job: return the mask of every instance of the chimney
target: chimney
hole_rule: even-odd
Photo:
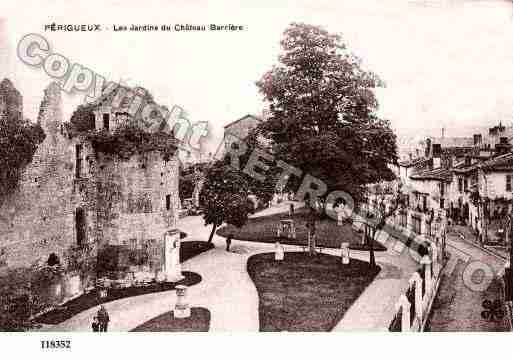
[[[474,145],[476,146],[481,145],[482,141],[482,135],[480,134],[475,134],[473,135],[474,139]]]
[[[442,128],[442,133],[441,137],[444,138],[445,134],[445,128]]]
[[[442,154],[442,149],[441,144],[433,144],[432,147],[432,151],[431,155],[433,158],[436,157],[440,158]]]
[[[442,149],[440,144],[433,144],[432,150],[433,149],[432,153],[433,169],[436,169],[441,167],[441,163]]]
[[[439,157],[434,157],[432,158],[433,162],[432,168],[435,169],[440,168],[441,166],[441,158]]]

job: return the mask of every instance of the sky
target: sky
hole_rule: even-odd
[[[109,79],[147,88],[159,104],[167,106],[179,105],[187,111],[192,122],[209,121],[213,145],[222,136],[223,126],[249,113],[259,114],[264,106],[255,83],[277,60],[280,51],[279,42],[285,28],[292,22],[302,22],[322,26],[332,33],[341,33],[346,44],[362,60],[365,67],[379,75],[387,86],[375,92],[380,103],[379,114],[389,119],[398,135],[439,135],[443,126],[448,136],[470,135],[474,128],[499,123],[513,125],[513,5],[512,1],[484,0],[434,0],[278,1],[187,1],[183,0],[109,1],[25,1],[22,9],[15,1],[2,1],[0,8],[0,78],[9,77],[23,95],[25,116],[35,121],[44,89],[51,80],[43,70],[25,65],[16,57],[16,45],[28,33],[41,34],[48,40],[53,50]],[[113,25],[150,24],[212,24],[240,24],[246,28],[241,32],[112,32]],[[44,32],[44,24],[99,24],[108,29],[101,32]],[[83,94],[63,94],[65,119],[69,119],[73,110],[83,99]]]

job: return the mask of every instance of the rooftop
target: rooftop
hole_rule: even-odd
[[[431,161],[431,159],[422,157],[421,158],[417,158],[401,161],[398,162],[398,165],[402,167],[421,167],[421,166],[429,164],[429,161]]]
[[[480,168],[486,171],[513,171],[513,153],[510,152],[506,154],[498,156],[489,160],[480,163]]]
[[[448,181],[446,182],[451,181],[452,177],[452,173],[450,169],[444,168],[437,168],[435,169],[428,169],[419,171],[411,175],[410,178],[416,180],[429,180]]]
[[[464,161],[462,161],[453,166],[452,170],[456,173],[459,173],[464,174],[472,172],[478,169],[481,162],[479,162],[472,164],[468,164]]]
[[[248,114],[236,120],[231,122],[223,127],[225,128],[225,129],[239,122],[249,118],[250,119],[255,119],[259,121],[263,121],[263,119],[259,116],[254,115],[250,114]]]
[[[474,141],[473,137],[430,137],[432,144],[440,144],[442,148],[460,147],[465,147],[465,148],[474,146]]]

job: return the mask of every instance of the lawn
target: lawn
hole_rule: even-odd
[[[226,225],[220,228],[217,232],[218,235],[227,238],[230,234],[235,239],[245,241],[272,243],[279,241],[280,243],[306,246],[308,243],[306,222],[307,224],[307,210],[303,208],[297,211],[293,217],[296,228],[296,239],[282,237],[278,238],[276,236],[279,225],[281,219],[289,219],[288,213],[280,213],[272,215],[248,219],[247,223],[239,229],[232,225]],[[336,221],[328,217],[324,219],[316,224],[316,245],[320,247],[336,248],[340,248],[342,242],[350,242],[350,249],[359,250],[369,250],[368,246],[361,246],[362,234],[355,231],[350,224],[346,224],[338,226]],[[385,251],[387,248],[375,240],[373,246],[375,251]]]
[[[208,309],[200,307],[193,307],[191,310],[191,316],[188,318],[174,318],[172,311],[163,314],[146,322],[132,330],[132,332],[208,332],[210,325],[210,321],[211,315]]]
[[[274,261],[274,253],[257,254],[249,258],[247,265],[247,270],[257,289],[259,297],[259,309],[260,331],[330,331],[340,321],[344,314],[380,271],[380,267],[370,268],[367,262],[352,259],[349,265],[342,264],[340,257],[322,254],[311,257],[306,253],[298,252],[286,252],[284,262]]]
[[[58,324],[85,310],[98,305],[98,291],[95,289],[67,302],[62,307],[56,308],[43,314],[37,318],[37,322],[45,324]],[[189,286],[199,283],[202,277],[197,273],[184,271],[183,274],[186,278],[176,283],[152,283],[146,286],[141,286],[125,288],[112,288],[108,290],[108,296],[102,300],[103,303],[134,296],[143,295],[158,292],[174,290],[176,285],[182,284]],[[204,252],[214,248],[214,244],[201,241],[187,241],[181,243],[180,250],[180,262],[184,262],[189,259]]]
[[[214,248],[214,244],[203,241],[182,241],[180,247],[180,262],[184,262],[204,252]]]

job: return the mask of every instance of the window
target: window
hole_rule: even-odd
[[[445,188],[445,184],[442,182],[440,182],[440,194],[442,198],[444,196]]]
[[[110,125],[110,115],[108,113],[104,113],[103,116],[103,128],[109,131]]]
[[[94,113],[90,113],[87,120],[87,128],[90,129],[95,129],[95,124],[96,120],[95,115]]]
[[[470,184],[471,188],[475,189],[477,185],[478,181],[477,175],[473,175],[470,179]]]
[[[75,172],[75,176],[76,178],[80,178],[81,177],[82,167],[82,146],[83,145],[79,144],[77,145],[76,146],[76,162],[75,167],[76,171]]]
[[[512,191],[512,175],[506,175],[506,191]]]
[[[464,181],[464,191],[466,192],[468,189],[468,181],[466,178]]]
[[[86,236],[86,224],[85,213],[83,209],[81,208],[77,208],[75,212],[75,223],[76,239],[76,243],[78,246],[82,246],[85,244]]]
[[[407,214],[408,213],[404,212],[400,214],[400,225],[403,227],[407,227]]]
[[[459,192],[463,192],[463,180],[462,178],[458,178],[458,190]]]
[[[412,229],[414,233],[419,234],[421,233],[421,220],[419,217],[413,216],[412,217]]]
[[[170,195],[166,195],[166,210],[170,210],[171,208],[171,197]]]

